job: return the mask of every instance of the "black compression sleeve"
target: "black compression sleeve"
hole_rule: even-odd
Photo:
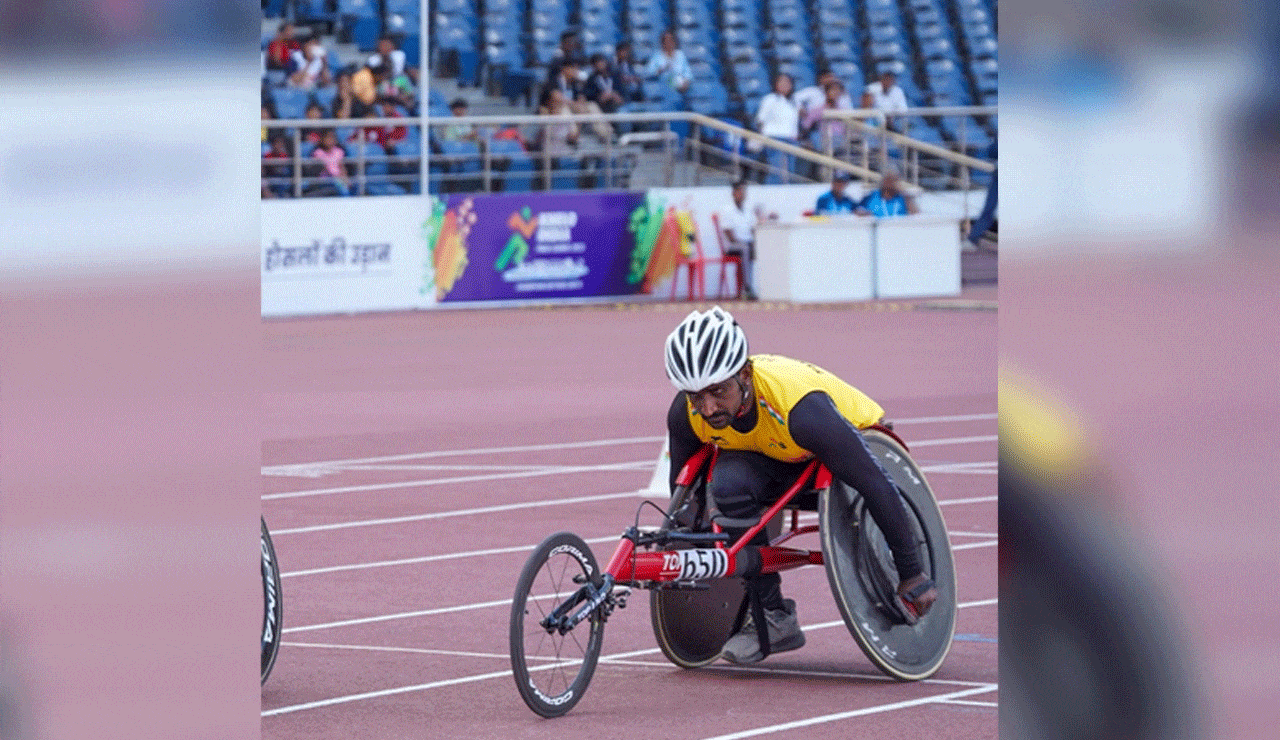
[[[670,445],[669,449],[671,464],[669,475],[669,489],[674,492],[676,478],[689,459],[704,445],[694,432],[689,420],[689,412],[684,392],[678,392],[669,409],[667,420],[667,428]]]
[[[868,448],[859,431],[842,416],[827,393],[815,391],[802,398],[790,412],[788,423],[792,435],[796,442],[813,453],[837,478],[856,489],[866,500],[869,512],[883,532],[891,550],[900,579],[905,580],[923,572],[918,547],[911,530],[904,505],[893,485]]]

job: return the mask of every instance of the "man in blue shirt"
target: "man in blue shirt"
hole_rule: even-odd
[[[890,170],[884,173],[880,187],[870,193],[855,205],[854,212],[860,215],[869,215],[879,217],[885,217],[915,214],[920,212],[913,199],[900,189],[900,177],[896,171]]]
[[[822,215],[853,213],[856,205],[854,201],[845,194],[846,187],[850,177],[849,173],[838,169],[833,176],[832,189],[818,198],[815,208],[815,214]]]

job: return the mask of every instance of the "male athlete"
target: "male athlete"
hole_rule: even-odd
[[[859,492],[889,545],[899,577],[900,606],[910,619],[926,614],[938,596],[934,583],[925,575],[903,503],[893,483],[870,452],[858,430],[882,421],[883,409],[870,398],[833,375],[809,363],[772,355],[749,356],[746,336],[732,316],[717,306],[703,313],[692,311],[667,338],[665,350],[666,372],[678,390],[667,417],[671,459],[670,485],[674,491],[677,473],[705,442],[721,448],[708,489],[721,515],[731,518],[756,518],[792,484],[815,456],[836,477]],[[805,643],[792,600],[782,598],[779,573],[749,577],[748,586],[763,606],[770,652],[794,651]],[[754,663],[764,658],[754,620],[749,617],[741,630],[727,641],[721,656],[734,663]],[[767,537],[763,531],[750,544],[767,545]],[[725,528],[735,540],[747,529]]]

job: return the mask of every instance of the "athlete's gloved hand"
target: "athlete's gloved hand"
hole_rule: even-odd
[[[897,593],[903,604],[904,609],[908,610],[907,617],[912,624],[929,611],[938,597],[937,587],[922,573],[899,583]]]

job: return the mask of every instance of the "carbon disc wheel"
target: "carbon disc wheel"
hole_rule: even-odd
[[[926,574],[935,581],[939,597],[929,612],[914,625],[905,624],[891,604],[899,581],[886,540],[857,493],[837,480],[820,496],[819,511],[821,540],[828,579],[845,624],[867,658],[887,675],[904,682],[925,679],[937,672],[950,649],[956,621],[956,591],[954,562],[944,520],[924,476],[901,445],[887,435],[872,429],[863,432],[871,451],[892,478],[902,496],[914,534],[920,545]]]
[[[264,605],[263,623],[261,635],[261,683],[265,684],[276,662],[282,636],[283,605],[280,573],[272,541],[264,517],[261,521],[261,565],[263,585]]]

